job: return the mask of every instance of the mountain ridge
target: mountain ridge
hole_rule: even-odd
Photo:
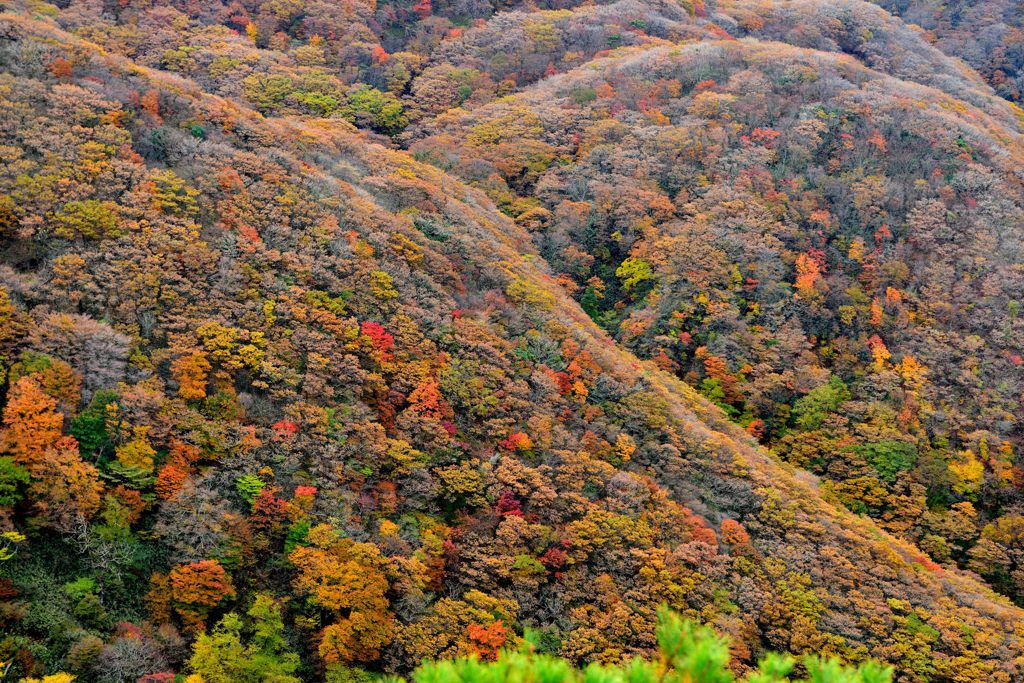
[[[484,576],[491,564],[472,555],[477,551],[466,537],[477,537],[482,548],[511,544],[515,535],[545,537],[546,532],[530,529],[523,516],[508,512],[520,504],[540,518],[552,520],[578,567],[568,580],[572,585],[570,602],[580,611],[596,610],[591,589],[596,582],[613,620],[635,609],[636,630],[616,635],[603,652],[591,619],[577,616],[572,656],[583,660],[613,649],[632,654],[649,648],[649,634],[641,628],[653,620],[652,606],[639,597],[660,591],[686,605],[678,590],[635,586],[630,554],[653,563],[691,565],[714,576],[711,581],[727,595],[706,597],[695,585],[701,582],[676,568],[662,570],[676,581],[688,577],[696,603],[686,608],[709,617],[721,628],[729,629],[749,654],[768,645],[798,651],[813,649],[858,658],[871,655],[896,663],[910,680],[923,675],[907,650],[934,646],[936,680],[978,680],[971,676],[1010,681],[1019,672],[1022,645],[1011,624],[1020,620],[1020,610],[959,569],[938,567],[910,544],[878,530],[871,521],[823,501],[813,485],[755,444],[754,438],[727,419],[721,409],[649,360],[641,361],[615,343],[562,287],[523,226],[497,211],[482,189],[472,188],[435,167],[414,160],[403,151],[385,148],[347,122],[265,117],[235,101],[208,94],[185,78],[144,68],[56,28],[48,22],[5,13],[0,19],[8,25],[2,35],[23,46],[22,56],[53,48],[65,55],[85,50],[83,60],[74,67],[89,73],[72,86],[44,74],[43,67],[4,59],[4,71],[24,74],[4,77],[8,90],[4,97],[22,97],[15,110],[27,120],[44,115],[30,100],[62,102],[78,117],[76,134],[88,141],[91,120],[110,102],[136,119],[122,126],[120,114],[97,126],[107,126],[102,135],[121,140],[121,148],[106,153],[117,171],[100,170],[126,187],[124,216],[106,240],[139,240],[159,253],[163,243],[182,250],[165,265],[179,267],[182,282],[196,275],[183,266],[195,254],[197,263],[217,266],[217,281],[205,285],[197,278],[190,296],[204,295],[206,310],[189,314],[183,283],[161,284],[167,291],[167,330],[156,336],[135,332],[149,347],[133,360],[136,389],[122,388],[128,423],[148,428],[150,437],[127,428],[115,461],[128,461],[131,455],[123,446],[148,440],[170,453],[176,439],[211,451],[192,463],[190,477],[220,489],[233,486],[231,475],[268,477],[279,487],[267,505],[296,493],[307,477],[293,461],[317,453],[329,458],[335,448],[317,429],[329,434],[331,418],[313,415],[331,376],[292,381],[285,370],[274,380],[271,366],[250,363],[235,344],[224,346],[212,336],[203,348],[162,346],[176,334],[197,335],[210,319],[242,336],[248,344],[286,365],[288,340],[274,338],[265,349],[251,332],[240,333],[242,322],[253,326],[257,309],[263,312],[262,335],[274,329],[272,318],[285,315],[303,336],[310,320],[331,329],[360,355],[342,370],[356,387],[360,372],[389,377],[393,386],[412,389],[398,398],[373,399],[377,417],[361,419],[357,442],[388,431],[369,427],[386,421],[387,401],[395,401],[392,411],[407,412],[414,391],[428,392],[431,382],[420,385],[387,369],[391,346],[425,345],[423,332],[402,328],[416,325],[415,314],[427,329],[442,326],[458,329],[457,344],[477,344],[501,364],[528,363],[533,391],[542,396],[558,396],[559,409],[568,415],[566,433],[545,437],[559,446],[543,447],[553,453],[536,457],[516,433],[541,442],[544,422],[557,414],[531,413],[527,393],[517,397],[517,412],[536,421],[505,419],[481,429],[469,411],[490,409],[465,398],[467,408],[458,408],[454,430],[469,444],[464,454],[434,469],[451,478],[452,491],[482,501],[462,503],[472,510],[502,504],[474,494],[475,488],[462,489],[466,456],[494,460],[480,468],[498,480],[488,486],[490,498],[501,498],[506,490],[513,492],[508,511],[478,514],[479,520],[464,523],[466,536],[452,535],[444,542],[465,546],[466,560],[448,558],[441,565],[449,568],[447,594],[463,598],[482,587],[504,600],[515,598],[527,606],[532,584],[520,590]],[[397,605],[415,601],[412,589],[403,590],[402,572],[413,573],[412,554],[373,529],[395,514],[376,519],[373,505],[345,495],[347,485],[382,496],[388,476],[372,471],[375,457],[397,471],[426,469],[394,442],[387,453],[375,451],[365,462],[357,451],[344,458],[371,469],[371,474],[321,472],[319,496],[336,495],[336,507],[352,508],[349,532],[361,543],[378,543],[399,560],[380,572],[389,577],[388,595]],[[71,306],[48,288],[70,275],[50,266],[45,281],[20,273],[37,262],[68,257],[80,249],[90,256],[77,267],[84,274],[96,263],[111,262],[111,256],[94,257],[101,247],[129,261],[129,247],[90,242],[91,237],[74,236],[69,246],[53,241],[43,231],[33,247],[32,239],[4,234],[24,252],[0,277],[9,296],[20,302],[36,302],[35,325],[45,332],[50,309]],[[218,435],[211,425],[184,428],[168,420],[167,412],[179,411],[196,424],[218,422],[200,414],[218,415],[212,402],[197,409],[188,405],[205,399],[188,399],[183,374],[166,383],[166,390],[152,384],[164,382],[164,364],[207,354],[218,366],[219,377],[209,376],[210,387],[218,385],[227,413],[234,402],[258,416],[253,434],[269,445],[250,452],[240,445],[243,439]],[[645,496],[667,503],[672,497],[700,515],[682,537],[672,540],[668,531],[660,531],[655,544],[643,528],[620,530],[614,526],[630,516],[657,519],[658,505],[642,503],[634,510],[629,498]],[[343,273],[349,260],[364,258],[381,269],[371,271],[366,291],[351,292],[346,299],[315,287],[316,281],[348,280],[348,275],[317,273],[317,260],[339,259],[329,267]],[[580,464],[572,464],[570,443],[604,438],[586,436],[594,423],[610,443],[614,433],[626,435],[622,448],[627,451],[632,440],[634,451],[614,466],[600,459],[614,460],[598,442]],[[582,388],[559,389],[561,379],[545,379],[544,365],[530,356],[572,355],[574,345],[590,357],[575,360]],[[255,545],[233,561],[227,552],[220,559],[233,569],[238,587],[251,591],[276,582],[261,574]],[[287,207],[295,206],[303,226],[292,234],[281,219],[294,217],[287,211],[266,221],[229,194],[258,189],[260,210],[267,211],[283,196]],[[121,328],[131,333],[137,302],[130,300],[131,291],[107,291],[106,318],[116,320]],[[226,303],[247,277],[276,304],[268,309],[245,303],[250,310],[228,310]],[[883,640],[909,620],[908,614],[941,634],[926,642],[890,643]],[[180,134],[164,144],[162,160],[147,162],[131,145],[151,153],[153,123],[173,121]],[[399,631],[408,636],[410,650],[416,630],[432,628],[425,617],[448,597],[430,606],[404,608]],[[241,397],[271,391],[254,386],[250,373],[275,390],[284,408],[296,404],[295,412],[272,410],[253,400],[245,407]],[[393,434],[415,435],[414,444],[450,441],[442,429],[416,425],[391,429]],[[595,377],[605,376],[614,383],[628,386],[622,398],[603,401],[613,407],[588,405],[586,395],[611,392]],[[85,295],[74,314],[98,311],[105,285],[94,281],[79,289]],[[568,515],[550,498],[548,478],[569,480],[557,485],[583,509]],[[54,207],[38,213],[56,221],[77,209],[40,193],[33,201]],[[531,577],[551,601],[562,601],[554,571],[543,569],[545,578]],[[432,652],[428,649],[386,654],[386,667],[402,670],[417,655]],[[107,197],[108,188],[94,187],[85,179],[66,183],[74,195]],[[187,626],[198,604],[177,596],[172,617]],[[577,494],[573,476],[590,477],[612,494]],[[524,607],[523,622],[562,622],[540,606]],[[414,356],[405,372],[444,376],[453,363],[443,361],[438,369],[416,370],[421,359]],[[305,608],[302,618],[322,618],[343,625],[350,616]],[[145,100],[136,105],[129,91],[141,92],[145,87],[158,92],[156,106]],[[756,50],[741,43],[685,48],[681,50]],[[259,278],[255,265],[286,275],[280,284]],[[714,528],[727,537],[725,520],[741,522],[742,535],[733,529],[730,541],[719,541]],[[587,544],[617,546],[622,533],[628,550],[586,551]],[[542,80],[542,88],[551,89],[576,77],[575,73]],[[188,182],[203,187],[195,193],[208,203],[190,208]],[[456,403],[454,386],[473,377],[458,375],[442,389]],[[241,165],[248,181],[237,182],[222,166]],[[146,224],[172,230],[170,243],[161,242]],[[626,428],[605,425],[599,411],[612,411]],[[974,643],[955,634],[960,626],[980,629]],[[352,415],[372,413],[366,399],[353,400]],[[50,152],[56,159],[76,159],[81,152],[55,148]],[[417,474],[401,483],[415,493],[425,475]],[[207,242],[193,243],[192,233],[223,241],[215,250]],[[237,499],[221,508],[245,517],[245,508]],[[617,598],[609,587],[637,591],[627,602]],[[246,463],[253,451],[272,475]],[[616,54],[590,68],[622,63],[624,54]],[[351,307],[364,319],[356,326],[344,321]],[[301,189],[283,187],[289,173],[301,180]],[[23,221],[21,230],[40,230],[45,221]],[[195,143],[189,141],[192,125],[201,127],[203,139]],[[44,348],[45,333],[38,331],[29,348]],[[677,48],[657,47],[639,52],[632,59]],[[284,540],[269,530],[267,543],[276,549]],[[738,616],[725,604],[734,598],[744,606]],[[312,646],[323,659],[334,655],[321,644]],[[440,337],[431,344],[449,344],[448,355],[463,353]],[[366,246],[387,253],[389,257],[366,256]],[[135,194],[157,197],[158,206],[131,196]],[[505,104],[500,100],[479,110],[482,115]],[[390,382],[367,379],[373,392]],[[287,418],[293,419],[298,436],[288,436]],[[531,436],[517,430],[521,422],[530,422]],[[389,311],[397,297],[403,308],[400,315]],[[842,57],[823,57],[855,70],[856,63],[841,64]],[[49,353],[60,360],[66,351],[49,347]],[[303,385],[311,383],[301,396],[289,384]],[[837,548],[821,540],[839,534]],[[250,523],[255,530],[267,523],[257,516]],[[24,133],[5,126],[4,138]],[[783,609],[773,606],[784,597],[793,601]],[[217,188],[209,175],[220,164]],[[260,184],[281,185],[281,191],[260,189]],[[109,468],[108,454],[97,458],[99,465]],[[315,518],[336,520],[321,508]],[[508,607],[493,606],[483,611],[508,612]],[[18,186],[5,177],[3,191]],[[359,300],[372,289],[377,300]],[[171,539],[167,526],[155,534]],[[196,437],[206,429],[209,445]],[[233,226],[223,224],[223,216],[233,216]],[[164,392],[184,394],[179,398],[159,396]],[[274,412],[286,414],[272,426]],[[570,398],[573,391],[585,396],[582,401]],[[162,499],[169,506],[179,492]],[[354,236],[344,236],[342,226],[350,228]],[[676,522],[664,522],[665,530],[675,528]],[[428,275],[416,276],[420,267],[428,269]],[[464,525],[453,515],[451,527]],[[588,495],[598,495],[598,503],[588,502]],[[273,518],[273,508],[258,513]],[[311,343],[309,358],[300,366],[314,361]],[[345,486],[329,483],[340,476]],[[171,562],[177,568],[195,563]],[[219,600],[208,613],[221,610]],[[344,382],[330,391],[343,392]],[[759,49],[782,50],[774,44]],[[158,319],[154,323],[161,331],[165,324]],[[236,263],[251,259],[244,269]],[[527,382],[509,377],[510,384]],[[172,170],[173,176],[153,175]],[[187,184],[179,189],[175,177]],[[275,355],[269,347],[282,345]],[[297,438],[295,451],[287,445]],[[174,518],[161,518],[169,526]],[[121,590],[112,584],[107,591]]]

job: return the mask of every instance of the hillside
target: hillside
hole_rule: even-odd
[[[387,29],[380,6],[72,4],[21,3],[0,15],[0,340],[4,411],[0,439],[0,654],[14,680],[64,670],[87,682],[232,681],[223,652],[262,658],[257,681],[361,681],[380,673],[410,673],[424,658],[491,657],[531,631],[540,653],[605,665],[653,652],[660,603],[731,638],[734,670],[745,673],[769,650],[892,663],[900,681],[1014,681],[1024,675],[1019,590],[1016,455],[1020,398],[1015,289],[1020,289],[1021,125],[1013,108],[933,50],[934,69],[867,66],[841,50],[813,50],[754,37],[725,41],[717,22],[731,10],[621,0],[610,6],[444,10],[482,22],[427,48],[432,63],[393,91],[374,81],[373,46],[388,53],[385,70],[430,41]],[[553,46],[546,67],[525,59],[509,87],[425,107],[423,74],[477,69],[476,79],[505,82],[493,42],[538,19],[564,36],[597,36],[590,52]],[[627,9],[645,15],[643,35],[599,50]],[[367,70],[343,72],[359,59],[335,50],[358,43],[367,40]],[[958,77],[974,94],[954,98]]]
[[[1022,214],[1020,132],[1009,107],[997,107],[994,116],[926,86],[895,80],[842,56],[746,40],[646,49],[608,58],[491,105],[440,117],[412,151],[482,187],[533,236],[549,264],[567,280],[584,308],[622,343],[697,387],[784,459],[822,475],[832,499],[878,519],[886,529],[909,536],[941,563],[951,559],[984,574],[1009,595],[1018,598],[1016,534],[1021,500],[1014,452],[1020,448],[1021,383],[1017,323]]]
[[[1013,102],[1020,102],[1024,93],[1024,11],[1019,3],[1003,0],[970,1],[966,0],[937,4],[915,0],[878,0],[877,4],[907,21],[926,30],[930,42],[948,54],[958,57],[975,69],[989,82],[999,95]]]

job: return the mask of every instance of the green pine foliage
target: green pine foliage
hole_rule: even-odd
[[[711,628],[694,623],[663,606],[659,611],[657,634],[659,657],[651,660],[635,658],[618,665],[592,664],[583,669],[578,669],[562,658],[537,653],[527,646],[520,649],[502,651],[494,661],[482,661],[475,657],[426,663],[412,673],[413,683],[732,683],[737,680],[746,683],[891,683],[894,671],[873,661],[850,667],[834,659],[808,656],[798,660],[789,656],[770,653],[761,659],[756,670],[738,679],[730,669],[729,641],[715,633]]]

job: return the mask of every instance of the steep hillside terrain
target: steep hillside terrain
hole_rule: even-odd
[[[1010,596],[1021,596],[1016,530],[1021,518],[1016,450],[1020,448],[1021,378],[1017,296],[1021,254],[1021,138],[1011,105],[997,105],[991,115],[934,89],[881,74],[843,56],[746,40],[644,49],[607,58],[492,105],[440,117],[412,151],[482,187],[533,234],[545,257],[574,289],[583,307],[627,346],[692,383],[788,461],[823,475],[834,499],[919,542],[940,563],[952,559],[985,575]]]
[[[989,111],[1013,109],[1002,103],[979,73],[969,68],[958,58],[964,56],[956,51],[943,50],[941,43],[936,45],[929,34],[914,25],[909,25],[875,5],[857,0],[794,0],[776,3],[760,3],[748,0],[730,0],[723,10],[728,15],[722,20],[734,37],[750,36],[781,41],[800,47],[849,54],[873,70],[940,89],[952,96]]]
[[[1023,612],[1003,595],[1019,598],[1024,570],[1018,510],[1018,319],[1021,139],[1015,110],[927,45],[934,68],[859,63],[844,46],[793,47],[766,10],[763,39],[724,40],[729,9],[624,1],[606,7],[446,9],[455,19],[491,19],[427,45],[427,26],[447,26],[421,3],[416,22],[386,6],[289,4],[19,3],[0,15],[0,341],[3,411],[0,432],[0,655],[14,679],[65,670],[85,682],[237,681],[230,658],[254,660],[259,681],[361,681],[381,672],[408,672],[424,659],[474,654],[487,659],[531,630],[538,650],[577,662],[614,663],[654,651],[657,608],[662,603],[731,637],[734,668],[748,670],[768,649],[891,663],[904,681],[1018,681],[1024,674]],[[543,68],[534,42],[510,68],[495,40],[549,40]],[[604,52],[617,22],[636,12],[635,33]],[[393,90],[379,80],[404,63],[418,65]],[[368,45],[368,63],[344,52],[359,35]]]
[[[1020,103],[1024,94],[1024,8],[1020,3],[1009,0],[956,0],[952,2],[935,3],[918,0],[876,0],[877,4],[907,21],[926,30],[930,41],[943,51],[961,58],[980,73],[1003,98]]]

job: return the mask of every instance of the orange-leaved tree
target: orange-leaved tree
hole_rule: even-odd
[[[211,559],[178,566],[171,570],[170,575],[171,590],[174,606],[188,630],[201,630],[210,611],[224,601],[235,597],[235,591],[229,575],[219,562]]]
[[[323,629],[319,649],[320,655],[327,664],[373,660],[379,658],[381,648],[391,641],[393,618],[386,595],[389,587],[386,575],[387,561],[375,545],[342,538],[327,525],[319,525],[310,530],[308,538],[312,545],[297,547],[289,557],[299,571],[293,583],[297,591],[307,594],[310,603],[334,614],[334,622]]]

